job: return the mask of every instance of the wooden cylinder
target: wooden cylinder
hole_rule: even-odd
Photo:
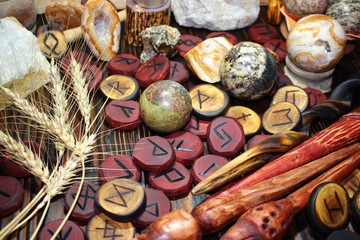
[[[142,42],[141,40],[140,33],[147,28],[153,26],[166,24],[167,25],[171,24],[170,23],[171,10],[170,9],[170,1],[166,1],[165,4],[155,8],[148,8],[142,7],[136,4],[135,0],[128,0],[126,8],[127,13],[125,27],[125,38],[128,44],[135,46],[142,46]]]

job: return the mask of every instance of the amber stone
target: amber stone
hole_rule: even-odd
[[[139,105],[140,103],[140,116],[147,127],[154,131],[161,133],[172,133],[184,127],[188,122],[191,116],[192,104],[190,96],[187,90],[179,83],[169,80],[162,80],[154,83],[145,89],[140,98]]]
[[[242,126],[236,119],[232,117],[221,116],[214,119],[210,124],[208,128],[207,139],[208,147],[210,152],[214,154],[226,157],[231,158],[235,157],[241,150],[245,143],[245,136],[244,131]]]
[[[22,185],[20,181],[13,177],[7,176],[0,176],[0,182],[3,184],[0,184],[0,216],[5,216],[15,211],[20,207],[23,202],[24,198],[24,190]]]
[[[63,226],[56,239],[58,239],[60,235],[61,236],[67,236],[66,239],[70,239],[85,240],[85,235],[82,229],[75,222],[68,220],[67,220],[64,226]],[[64,220],[60,219],[58,220],[52,221],[48,223],[43,227],[39,233],[38,239],[41,240],[47,240],[52,238],[55,232],[63,221]]]
[[[81,18],[83,11],[83,6],[77,1],[63,0],[61,1],[50,1],[45,10],[45,17],[48,23],[55,25],[59,27],[63,30],[71,29],[77,27],[81,26]]]
[[[239,100],[252,101],[260,99],[269,94],[276,82],[277,70],[276,62],[270,53],[262,45],[252,42],[241,42],[229,50],[221,61],[219,70],[222,87],[233,96]]]

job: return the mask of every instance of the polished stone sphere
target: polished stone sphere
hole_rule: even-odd
[[[294,65],[301,69],[310,72],[325,72],[335,67],[335,66],[341,59],[344,54],[347,38],[344,30],[340,24],[333,18],[322,14],[313,14],[305,17],[299,20],[290,31],[286,40],[288,56]]]
[[[276,82],[277,74],[276,63],[271,53],[258,43],[252,42],[241,42],[231,48],[221,61],[219,70],[222,87],[231,95],[239,100],[252,101],[265,97],[271,90]]]
[[[326,10],[328,6],[328,0],[283,0],[283,3],[286,11],[288,15],[296,21],[297,21],[303,17],[304,17],[311,14],[325,14]]]
[[[329,6],[326,12],[326,15],[330,16],[337,20],[340,23],[344,29],[346,33],[355,34],[359,34],[360,32],[360,18],[359,20],[360,12],[360,0],[343,0],[338,2],[337,2]]]
[[[140,112],[140,116],[147,127],[152,130],[161,133],[172,133],[184,127],[190,119],[192,110],[192,102],[188,91],[179,83],[169,80],[163,80],[154,83],[147,87],[141,95],[139,100]]]

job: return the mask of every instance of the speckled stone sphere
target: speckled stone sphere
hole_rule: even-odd
[[[190,119],[192,110],[192,102],[188,91],[179,83],[169,80],[163,80],[154,83],[147,87],[141,95],[139,100],[140,116],[147,127],[152,130],[161,133],[172,133],[184,127]]]
[[[341,0],[343,1],[336,2],[329,6],[325,14],[332,17],[339,22],[344,29],[346,33],[356,34],[360,34],[360,0]]]
[[[326,10],[328,6],[328,0],[283,0],[283,3],[286,11],[288,15],[296,21],[308,15],[313,14],[325,14]]]
[[[290,31],[286,41],[288,56],[294,65],[295,65],[301,69],[310,72],[324,72],[334,68],[337,63],[341,60],[345,50],[347,37],[346,37],[345,32],[341,25],[333,18],[325,15],[317,14],[304,17],[297,22]]]
[[[222,86],[229,94],[240,100],[251,101],[257,100],[266,96],[272,89],[276,81],[277,74],[276,63],[272,55],[260,44],[252,42],[241,42],[231,48],[221,61],[219,70]]]

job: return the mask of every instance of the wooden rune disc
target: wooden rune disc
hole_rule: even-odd
[[[209,33],[205,38],[207,39],[210,38],[221,37],[225,37],[231,44],[236,45],[238,42],[238,40],[235,35],[232,34],[228,32],[223,32],[219,31],[221,32],[213,32]]]
[[[95,196],[99,186],[98,184],[91,182],[85,181],[82,187],[80,195],[75,207],[71,214],[72,219],[78,221],[87,221],[99,212],[95,205]],[[79,183],[77,182],[72,185],[67,191],[64,198],[64,207],[67,212],[72,204],[79,188]]]
[[[262,125],[265,130],[269,133],[275,134],[284,131],[296,130],[300,126],[302,122],[302,116],[300,111],[297,106],[289,102],[280,102],[273,105],[266,110],[262,118]]]
[[[122,101],[116,100],[111,100],[106,106],[104,110],[105,116],[105,121],[112,127],[117,129],[126,130],[130,130],[134,129],[139,126],[142,122],[140,115],[139,107],[139,103],[137,101],[129,100]]]
[[[210,120],[225,113],[228,108],[229,108],[230,104],[229,96],[226,92],[211,84],[199,84],[190,89],[189,93],[192,100],[193,114],[197,117],[204,120]]]
[[[194,162],[197,159],[201,156],[202,156],[204,152],[204,148],[202,140],[196,135],[190,132],[183,131],[179,131],[166,136],[165,137],[172,145],[175,151],[175,160],[187,166],[191,166]]]
[[[139,59],[135,56],[131,54],[119,54],[111,59],[106,66],[108,71],[112,75],[119,74],[124,75],[135,76],[135,75],[141,64]]]
[[[270,49],[276,53],[279,58],[280,61],[284,61],[287,54],[286,43],[284,40],[278,39],[270,39],[269,41],[265,42],[263,46],[269,49]]]
[[[165,79],[174,81],[179,83],[182,84],[188,81],[189,79],[189,71],[185,66],[183,63],[176,61],[170,61],[170,70],[169,74]]]
[[[88,87],[89,91],[95,93],[98,89],[99,88],[101,83],[103,80],[103,73],[101,69],[94,65],[90,64],[81,68],[83,75],[83,77],[88,84]]]
[[[309,97],[310,101],[310,107],[314,106],[314,105],[318,104],[327,100],[327,96],[324,93],[317,89],[311,88],[305,88],[304,90],[306,91]]]
[[[170,71],[170,63],[169,59],[165,56],[159,55],[152,57],[140,66],[138,70],[135,75],[135,76],[138,81],[140,86],[142,87],[146,87],[157,81],[164,80],[168,75]]]
[[[341,181],[341,185],[347,190],[349,197],[349,198],[353,198],[354,195],[357,190],[360,189],[360,169],[358,168],[355,170],[344,179]]]
[[[241,150],[245,143],[245,137],[243,128],[239,122],[235,118],[223,116],[221,116],[214,119],[210,124],[208,128],[207,137],[207,141],[208,147],[210,152],[214,154],[226,157],[231,158],[235,157]]]
[[[86,235],[88,240],[104,240],[108,239],[125,240],[131,240],[134,236],[135,232],[135,228],[131,222],[120,222],[113,219],[102,213],[94,216],[89,222],[86,227]]]
[[[101,163],[98,173],[101,183],[103,184],[107,182],[111,181],[115,179],[128,179],[139,182],[141,178],[141,171],[133,159],[127,156],[123,155],[116,155],[108,157]]]
[[[136,218],[145,208],[146,199],[144,190],[140,183],[132,180],[126,179],[116,179],[102,185],[97,192],[95,200],[98,208],[104,213],[115,220],[123,222],[130,221]]]
[[[60,232],[55,239],[68,239],[68,240],[72,239],[81,240],[85,240],[85,235],[82,229],[74,222],[69,220],[68,219]],[[41,240],[48,240],[52,238],[55,232],[63,221],[64,220],[60,219],[58,220],[52,221],[48,223],[43,227],[39,233],[39,235],[38,239]]]
[[[309,197],[309,201],[307,207],[307,213],[311,224],[317,231],[325,233],[329,233],[336,230],[342,229],[348,222],[349,217],[350,201],[347,193],[344,187],[337,183],[333,182],[327,182],[321,184],[314,189]]]
[[[351,199],[351,204],[350,208],[351,214],[353,218],[357,224],[360,224],[360,189],[358,189],[355,193]]]
[[[7,176],[0,176],[0,216],[5,216],[15,211],[20,207],[23,202],[24,198],[24,190],[22,185],[20,181],[13,177]]]
[[[145,188],[146,200],[146,207],[143,213],[140,214],[136,219],[132,221],[135,227],[142,229],[144,229],[150,225],[153,222],[160,217],[170,212],[171,210],[171,205],[170,201],[166,195],[161,191],[156,189],[150,188]]]
[[[132,77],[124,75],[112,75],[103,80],[100,86],[100,88],[103,94],[107,97],[113,100],[119,100],[123,101],[128,100],[135,100],[139,95],[140,91],[140,87],[136,79]]]
[[[180,37],[180,39],[178,45],[178,51],[181,56],[184,56],[186,53],[199,44],[203,41],[203,39],[197,36],[186,34],[182,34]]]
[[[261,120],[258,114],[250,108],[242,106],[233,106],[229,108],[225,114],[225,116],[227,116],[235,118],[242,126],[243,127],[245,136],[248,137],[252,136],[258,132],[260,132],[259,131],[261,127]]]
[[[48,58],[52,58],[57,59],[63,56],[67,49],[67,42],[65,38],[65,36],[62,30],[58,27],[54,25],[47,24],[42,26],[38,29],[37,37],[40,48],[40,49],[44,55]]]
[[[273,105],[280,102],[288,102],[292,103],[298,107],[301,112],[305,111],[308,107],[310,102],[309,97],[306,91],[303,89],[297,86],[291,85],[293,86],[285,86],[279,89],[278,90],[273,97],[271,104],[272,105]]]
[[[207,154],[197,159],[193,165],[191,170],[191,174],[193,178],[194,183],[198,183],[204,179],[223,166],[228,163],[229,160],[227,158],[213,154]]]
[[[208,125],[209,125],[211,121],[203,120],[200,119],[193,115],[192,115],[188,123],[184,128],[183,130],[186,131],[188,131],[198,136],[203,139],[207,138],[206,137]]]
[[[259,43],[264,43],[272,39],[279,38],[279,33],[277,29],[273,26],[269,24],[257,23],[259,24],[254,24],[250,27],[248,32],[251,39],[252,40]]]
[[[171,197],[179,197],[189,193],[191,189],[192,178],[189,170],[182,164],[178,162],[174,162],[176,163],[169,169],[160,173],[150,172],[148,176],[148,180],[151,187],[163,191],[166,196]]]
[[[140,168],[146,171],[157,172],[161,172],[166,170],[170,168],[173,164],[175,160],[175,151],[172,146],[170,142],[166,139],[162,137],[158,136],[152,136],[146,137],[140,139],[134,146],[133,152],[132,156]]]

